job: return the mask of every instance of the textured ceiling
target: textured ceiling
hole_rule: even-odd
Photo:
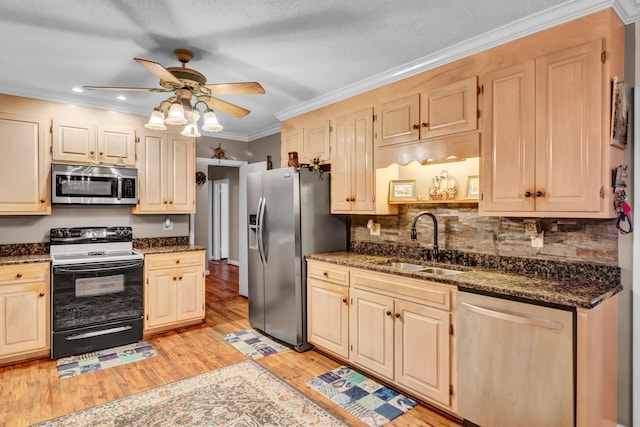
[[[315,106],[324,99],[333,100],[391,81],[412,72],[420,72],[425,65],[415,65],[417,60],[429,64],[434,58],[447,59],[448,51],[461,51],[465,45],[482,46],[483,40],[494,44],[610,6],[633,20],[639,4],[635,1],[575,0],[560,2],[556,0],[322,0],[223,0],[138,0],[134,1],[76,0],[3,0],[0,6],[0,92],[146,115],[165,98],[166,94],[142,92],[123,92],[127,101],[117,101],[115,92],[71,92],[72,87],[87,85],[156,87],[159,80],[132,60],[137,57],[159,62],[167,67],[180,65],[171,53],[176,48],[190,48],[196,55],[188,66],[205,74],[209,83],[259,81],[267,92],[263,95],[226,95],[219,98],[251,110],[251,114],[240,119],[220,112],[219,119],[225,130],[216,136],[242,140],[250,140],[279,131],[278,120]]]

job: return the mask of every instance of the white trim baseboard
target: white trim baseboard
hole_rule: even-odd
[[[228,259],[227,261],[227,265],[228,264],[236,266],[240,266],[239,261],[235,260],[232,260]]]

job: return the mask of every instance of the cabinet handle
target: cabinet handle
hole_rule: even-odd
[[[429,123],[424,122],[422,124],[421,122],[421,126],[424,128],[427,128],[429,125]]]
[[[328,272],[324,271],[326,272],[323,272],[323,276],[326,277],[328,277]]]
[[[525,198],[527,198],[531,197],[532,193],[530,191],[526,191],[524,194]]]
[[[391,316],[392,312],[391,314],[391,311],[386,311],[386,315],[389,316]]]
[[[347,303],[347,298],[343,298],[342,301],[343,303]]]
[[[45,295],[45,293],[44,292],[40,292],[39,295],[39,297],[44,297]]]
[[[17,273],[16,276],[16,278],[21,278],[23,276],[22,273]]]
[[[45,199],[41,199],[40,202],[41,203],[45,203]]]
[[[395,316],[398,320],[400,318],[400,314],[398,313],[396,313]]]
[[[102,157],[103,157],[103,152],[99,152],[99,156]]]
[[[536,192],[536,197],[540,198],[541,197],[545,194],[543,193],[545,192],[539,191]]]
[[[419,129],[420,126],[416,124],[415,124],[411,127],[415,130]]]
[[[90,151],[90,154],[93,155],[94,155],[95,152],[94,151]]]

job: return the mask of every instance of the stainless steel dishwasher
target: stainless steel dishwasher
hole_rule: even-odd
[[[459,291],[456,306],[456,323],[458,412],[465,420],[467,426],[495,427],[500,426],[538,427],[553,427],[575,426],[574,332],[575,310],[554,308]]]

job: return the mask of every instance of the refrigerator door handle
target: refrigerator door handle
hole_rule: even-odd
[[[264,251],[263,230],[264,209],[265,209],[266,200],[264,197],[260,197],[258,204],[258,214],[256,230],[257,234],[257,238],[259,258],[262,265],[266,265],[266,260]]]

